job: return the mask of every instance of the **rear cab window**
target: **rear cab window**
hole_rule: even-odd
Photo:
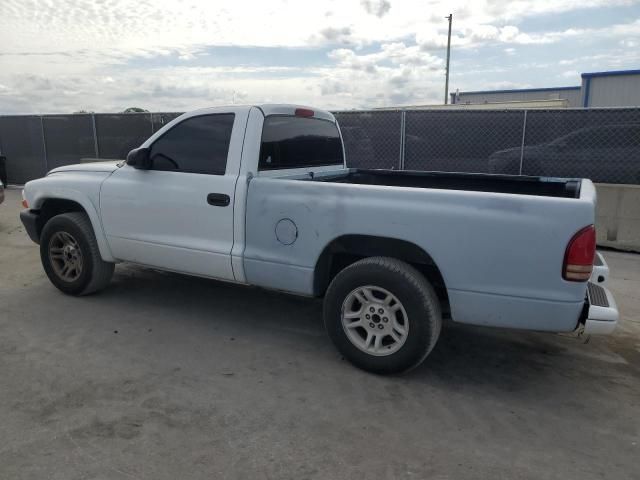
[[[265,118],[263,128],[258,170],[270,170],[303,168],[343,164],[343,152],[341,138],[336,124],[332,121],[314,118],[279,115],[273,115]]]

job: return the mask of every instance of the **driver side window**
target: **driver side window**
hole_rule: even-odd
[[[155,170],[220,175],[225,175],[227,158],[235,114],[231,113],[204,115],[189,118],[176,125],[168,131],[152,144],[150,152],[151,169]]]

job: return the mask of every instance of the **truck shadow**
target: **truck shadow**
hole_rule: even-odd
[[[214,335],[220,331],[251,335],[256,342],[272,342],[274,335],[286,335],[314,350],[320,364],[324,361],[334,373],[340,358],[324,332],[321,301],[177,274],[158,271],[143,267],[126,265],[118,267],[112,285],[98,296],[93,297],[122,309],[134,308],[144,313],[145,318],[157,311],[156,321],[179,322],[185,325],[195,324]],[[616,360],[616,355],[608,350],[606,342],[593,341],[586,346],[576,339],[550,334],[502,330],[460,325],[447,322],[437,345],[426,361],[412,372],[399,377],[371,377],[402,385],[419,383],[455,392],[460,387],[474,387],[480,391],[518,392],[534,389],[541,381],[565,390],[571,383],[591,378],[596,382],[604,369],[626,365]],[[338,370],[344,370],[340,375],[366,375],[343,361]],[[280,355],[289,355],[285,350]]]

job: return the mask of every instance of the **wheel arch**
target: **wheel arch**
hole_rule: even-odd
[[[315,296],[322,296],[337,273],[349,265],[363,258],[377,256],[391,257],[407,262],[419,270],[433,286],[436,291],[444,309],[448,314],[449,302],[445,279],[439,267],[431,255],[421,247],[409,241],[388,237],[364,235],[343,235],[336,238],[326,245],[317,260],[314,271],[313,291]]]
[[[105,236],[100,219],[96,210],[90,200],[79,195],[44,195],[37,198],[32,209],[38,212],[37,233],[39,238],[42,230],[49,219],[59,214],[73,212],[82,212],[87,215],[94,231],[101,257],[104,261],[111,262],[115,261],[112,255]]]

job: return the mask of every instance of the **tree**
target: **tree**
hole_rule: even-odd
[[[131,107],[127,108],[122,112],[120,113],[149,113],[149,111],[145,109],[137,107]]]

